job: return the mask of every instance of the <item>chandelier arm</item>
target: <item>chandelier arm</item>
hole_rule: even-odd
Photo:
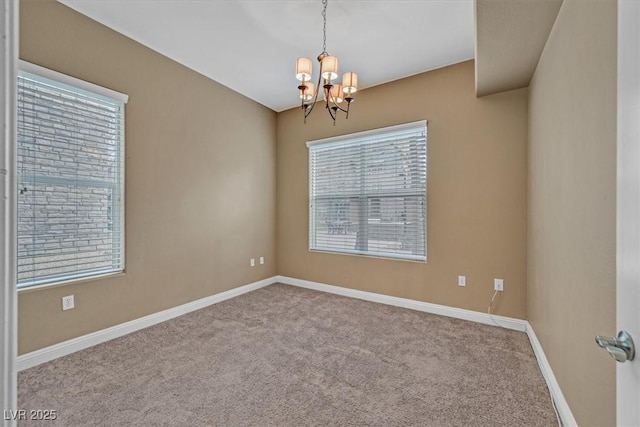
[[[315,103],[314,101],[309,107],[307,103],[307,107],[304,111],[304,117],[305,123],[306,125],[306,120],[308,116],[309,116],[315,105]]]
[[[338,104],[334,101],[332,99],[332,103],[334,107],[335,107],[337,111],[341,111],[345,113],[348,113],[348,109],[345,109]]]
[[[327,101],[326,108],[333,121],[333,125],[335,126],[336,119],[336,115],[335,112],[332,107],[330,107],[328,103]]]
[[[345,113],[348,113],[348,108],[346,109],[342,108],[336,101],[336,99],[333,95],[332,97],[329,90],[329,97],[333,105],[334,111],[341,111]]]
[[[340,108],[335,102],[334,97],[331,96],[331,87],[325,87],[325,99],[326,101],[325,106],[333,122],[333,126],[335,126],[337,117],[337,112]]]
[[[314,93],[314,98],[309,108],[305,110],[304,117],[305,121],[308,116],[309,116],[315,105],[316,104],[319,93],[320,84],[322,79],[321,74],[320,74],[318,78],[318,83],[316,86]]]

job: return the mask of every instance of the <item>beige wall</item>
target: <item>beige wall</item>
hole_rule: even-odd
[[[527,90],[523,89],[477,99],[474,94],[474,63],[470,61],[365,90],[358,94],[349,119],[341,119],[334,128],[320,104],[304,126],[299,108],[277,114],[277,234],[278,274],[357,289],[485,312],[493,292],[493,278],[505,278],[505,291],[498,300],[497,314],[521,318],[526,316],[525,286],[526,272],[526,184]],[[414,121],[428,119],[428,261],[424,263],[312,252],[308,251],[308,154],[305,141]],[[467,287],[457,287],[457,275],[467,275]]]
[[[126,274],[107,279],[19,293],[19,352],[23,353],[265,278],[275,275],[275,136],[276,116],[274,112],[51,0],[22,0],[21,5],[20,34],[20,57],[30,62],[125,93],[130,96],[126,109]],[[61,296],[75,294],[76,309],[61,312]],[[266,265],[249,268],[249,257],[266,256]]]
[[[615,0],[565,0],[529,89],[506,92],[478,99],[474,95],[474,65],[470,61],[361,91],[348,121],[341,119],[334,128],[320,107],[304,126],[299,109],[277,114],[232,91],[51,0],[21,0],[20,58],[128,94],[126,140],[127,178],[126,182],[127,272],[117,277],[19,293],[19,353],[24,353],[277,274],[485,312],[491,297],[494,277],[505,278],[505,291],[498,300],[496,313],[530,320],[580,425],[610,425],[615,417],[615,365],[593,343],[593,334],[615,332]],[[428,119],[428,261],[424,263],[308,252],[308,163],[305,141],[414,121]],[[75,294],[76,309],[62,313],[60,297]],[[248,268],[248,258],[264,255],[267,265]],[[457,287],[457,275],[467,275],[467,287]]]
[[[565,0],[539,63],[530,87],[528,250],[528,316],[579,425],[615,425],[615,363],[594,344],[594,334],[615,334],[616,152],[616,0]]]

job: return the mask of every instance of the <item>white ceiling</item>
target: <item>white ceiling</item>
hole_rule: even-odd
[[[483,96],[508,90],[528,87],[562,4],[562,0],[528,1],[500,0],[477,0],[475,10],[476,18],[476,33],[475,37],[476,47],[476,96]]]
[[[200,0],[58,0],[62,3],[95,20],[276,111],[281,111],[298,105],[297,84],[294,74],[296,57],[305,56],[314,60],[314,78],[318,78],[316,56],[322,51],[322,5],[320,0],[240,0],[236,1]],[[473,0],[329,0],[327,12],[327,51],[340,58],[340,73],[353,70],[359,74],[359,87],[369,87],[466,60],[474,58],[474,19]]]

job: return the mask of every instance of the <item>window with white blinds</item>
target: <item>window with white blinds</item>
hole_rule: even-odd
[[[124,271],[124,105],[127,96],[94,85],[71,78],[31,64],[22,63],[18,78],[18,134],[17,173],[18,177],[17,272],[18,288]],[[38,73],[27,72],[25,67]]]
[[[308,142],[310,183],[310,249],[312,250],[426,261],[427,248],[426,220],[427,148],[427,121],[412,123],[316,141]]]

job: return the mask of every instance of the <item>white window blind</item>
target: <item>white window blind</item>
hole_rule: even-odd
[[[308,142],[310,173],[310,249],[314,250],[416,260],[426,260],[427,247],[426,240],[427,127],[425,121],[407,124],[317,141]]]
[[[75,80],[67,76],[56,80],[21,70],[18,79],[18,151],[17,161],[18,183],[18,225],[17,229],[18,287],[25,287],[123,271],[124,267],[124,101],[64,83]],[[82,81],[84,87],[92,85]],[[54,76],[58,73],[47,71]]]

